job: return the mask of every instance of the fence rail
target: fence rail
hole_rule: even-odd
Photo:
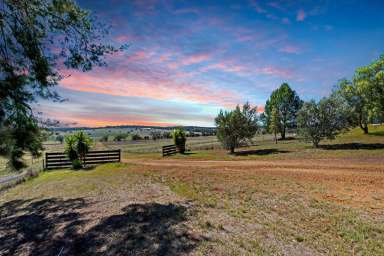
[[[84,161],[85,164],[91,164],[89,165],[116,162],[121,162],[121,149],[118,150],[111,150],[93,151],[89,151],[86,155]],[[54,152],[48,153],[48,151],[45,155],[45,169],[68,168],[72,166],[71,162],[65,153],[61,152]]]
[[[172,155],[177,153],[177,150],[176,145],[166,145],[168,146],[163,146],[162,149],[162,153],[163,157],[166,156]]]

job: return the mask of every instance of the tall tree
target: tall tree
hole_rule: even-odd
[[[366,66],[357,68],[353,77],[352,80],[342,79],[338,84],[337,90],[333,93],[340,95],[350,107],[351,111],[351,117],[354,125],[358,125],[367,135],[369,131],[368,124],[372,122],[375,118],[382,119],[384,112],[384,54],[379,59]]]
[[[368,134],[368,125],[372,117],[372,102],[370,101],[369,90],[356,83],[356,80],[351,81],[344,79],[339,82],[338,87],[338,91],[334,94],[339,94],[345,101],[348,105],[351,110],[351,115],[352,125],[357,125],[363,130],[365,134]]]
[[[221,110],[215,120],[216,125],[217,129],[217,136],[219,140],[223,145],[227,149],[229,149],[231,154],[235,153],[235,148],[236,148],[249,141],[254,137],[258,129],[257,118],[257,107],[251,107],[249,103],[245,103],[241,109],[238,105],[233,111],[223,111]]]
[[[374,117],[380,116],[381,118],[384,114],[384,54],[370,64],[366,66],[358,68],[355,73],[354,82],[356,86],[362,88],[369,99],[370,105],[370,109]]]
[[[37,119],[30,105],[40,97],[55,100],[61,99],[52,89],[62,78],[60,71],[66,67],[87,71],[92,69],[95,65],[100,66],[105,65],[104,56],[120,50],[113,46],[104,44],[101,40],[107,32],[106,27],[96,23],[88,11],[83,10],[72,0],[3,0],[0,8],[0,138],[7,138],[6,142],[0,141],[0,152],[12,159],[12,165],[17,168],[22,167],[22,155],[25,150],[29,151],[34,155],[38,155],[42,147],[40,132]]]
[[[270,133],[271,131],[274,135],[274,139],[276,144],[277,144],[277,134],[280,128],[280,122],[278,112],[276,108],[273,108],[271,114],[271,122],[269,128],[270,126]]]
[[[272,109],[275,108],[278,114],[280,122],[279,129],[280,134],[282,139],[286,139],[286,128],[296,128],[296,121],[297,113],[302,106],[302,102],[296,92],[290,88],[290,87],[287,83],[283,83],[279,88],[273,91],[270,97],[267,101],[265,107],[265,113],[268,129],[269,131],[270,129],[272,113]]]

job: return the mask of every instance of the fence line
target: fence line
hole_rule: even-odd
[[[117,150],[109,150],[89,151],[86,155],[84,161],[85,164],[98,164],[114,162],[121,162],[121,150],[119,149]],[[68,168],[72,166],[72,163],[66,154],[62,152],[54,152],[48,153],[48,151],[45,155],[45,169]]]

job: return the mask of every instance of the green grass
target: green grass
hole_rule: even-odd
[[[241,155],[230,155],[227,150],[218,148],[214,150],[192,150],[184,155],[180,154],[169,156],[164,159],[178,159],[201,160],[248,160],[257,159],[261,160],[266,159],[303,159],[352,158],[381,157],[384,153],[384,136],[379,135],[384,133],[384,125],[379,126],[369,126],[370,132],[367,136],[360,128],[353,129],[336,137],[334,140],[325,140],[320,143],[323,147],[329,145],[338,145],[336,150],[326,149],[321,147],[317,149],[313,147],[310,143],[306,143],[298,139],[280,141],[276,145],[271,136],[267,135],[263,137],[256,137],[253,146],[243,147],[235,150]],[[128,159],[163,159],[163,158],[160,153],[125,153],[124,157]],[[362,145],[353,145],[355,144],[364,144]],[[377,148],[373,148],[376,144]]]

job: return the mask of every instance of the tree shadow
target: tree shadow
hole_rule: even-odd
[[[151,203],[130,205],[122,209],[123,213],[106,217],[98,223],[84,232],[84,227],[93,220],[86,213],[92,203],[80,198],[66,200],[55,198],[51,198],[38,201],[22,200],[11,201],[0,206],[0,255],[58,255],[61,251],[61,255],[176,255],[190,252],[197,246],[201,239],[187,231],[183,224],[187,219],[187,207],[173,204],[163,204]]]
[[[375,131],[373,132],[369,132],[369,134],[367,135],[374,136],[384,136],[384,131]]]
[[[373,150],[384,149],[384,144],[378,143],[367,144],[365,143],[347,143],[343,144],[333,144],[323,145],[319,145],[320,148],[327,150],[357,150],[362,149]]]
[[[240,156],[258,155],[266,155],[282,153],[289,153],[290,151],[281,150],[277,149],[261,149],[259,150],[245,150],[233,153],[235,154],[233,155]]]
[[[66,200],[53,198],[38,201],[26,200],[18,200],[7,202],[0,207],[0,241],[0,255],[15,255],[24,254],[28,251],[27,255],[58,255],[61,248],[67,246],[68,243],[77,236],[77,228],[84,224],[84,220],[81,216],[78,210],[87,206],[89,204],[83,199],[79,198]]]
[[[177,230],[174,226],[179,223],[186,221],[186,208],[172,204],[165,205],[153,203],[148,204],[136,204],[127,206],[123,210],[123,214],[109,217],[103,220],[97,225],[91,229],[80,239],[76,241],[72,253],[75,255],[177,255],[189,252],[196,246],[200,239],[193,236],[184,230]]]
[[[294,137],[286,137],[285,139],[281,138],[278,138],[278,141],[287,141],[298,140]]]
[[[193,152],[186,152],[182,153],[182,155],[194,155],[197,153]]]

